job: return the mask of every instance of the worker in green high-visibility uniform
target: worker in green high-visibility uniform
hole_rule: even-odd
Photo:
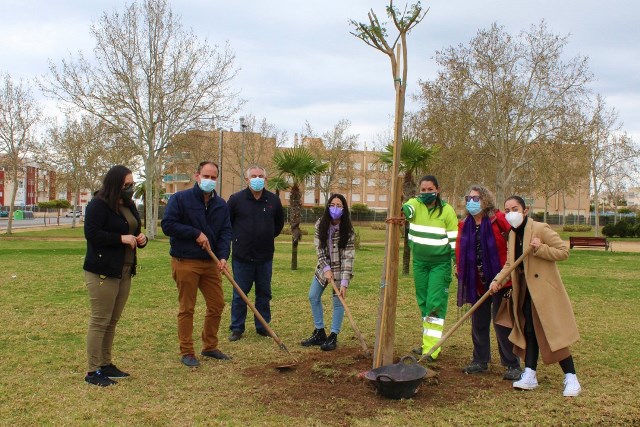
[[[452,261],[455,262],[455,247],[458,230],[458,220],[453,207],[440,199],[438,180],[434,176],[428,175],[421,179],[419,184],[420,194],[406,202],[402,208],[405,217],[409,223],[409,244],[411,248],[413,260],[413,269],[417,302],[423,318],[423,334],[421,354],[426,354],[442,336],[448,303],[448,292],[451,281],[452,269]],[[430,357],[434,361],[441,351],[439,347]]]

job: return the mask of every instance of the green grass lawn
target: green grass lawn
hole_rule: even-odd
[[[329,393],[321,405],[316,400],[305,408],[306,393],[271,395],[272,389],[248,377],[247,372],[260,373],[265,365],[290,360],[271,340],[256,336],[248,320],[246,337],[235,343],[227,342],[231,286],[225,281],[226,306],[219,335],[221,349],[235,357],[230,363],[204,362],[200,369],[191,371],[180,364],[176,331],[177,294],[170,270],[167,238],[159,238],[139,253],[139,274],[133,280],[132,292],[119,326],[114,347],[114,362],[133,376],[106,390],[83,383],[86,368],[85,337],[89,311],[82,270],[85,247],[81,229],[50,229],[40,232],[24,232],[11,239],[0,238],[0,338],[0,425],[430,425],[640,425],[640,386],[637,380],[640,374],[640,279],[639,253],[572,250],[569,260],[559,264],[578,322],[581,338],[572,350],[584,394],[574,399],[562,398],[562,370],[556,365],[538,367],[539,388],[531,392],[515,392],[502,380],[497,353],[490,371],[482,380],[488,387],[464,386],[464,375],[421,388],[421,399],[397,402],[379,398],[364,412],[349,408],[350,397],[340,400]],[[297,343],[313,329],[307,295],[316,260],[310,233],[299,247],[298,271],[290,271],[290,235],[278,238],[273,277],[272,327],[300,361],[316,357],[317,350],[302,349]],[[361,249],[357,251],[355,276],[346,301],[370,348],[374,344],[384,237],[384,231],[360,227]],[[421,323],[415,302],[412,277],[399,278],[395,349],[398,356],[405,355],[421,338]],[[464,324],[445,344],[438,365],[458,372],[471,358],[470,325]],[[338,347],[358,353],[359,345],[345,319]],[[199,297],[194,332],[197,347],[204,312],[203,301]],[[316,372],[330,377],[333,364],[348,363],[339,358],[318,365]],[[445,329],[456,321],[454,284]],[[303,406],[299,414],[286,410],[286,398]],[[329,321],[332,312],[325,295],[325,315]],[[375,393],[371,390],[353,386],[353,393]],[[308,378],[309,391],[314,388],[314,378]],[[343,378],[332,378],[337,389]]]

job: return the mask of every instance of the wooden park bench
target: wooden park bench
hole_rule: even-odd
[[[570,249],[574,249],[574,246],[581,247],[604,247],[606,251],[610,249],[610,243],[608,242],[606,237],[584,237],[570,236],[569,241],[570,239]]]

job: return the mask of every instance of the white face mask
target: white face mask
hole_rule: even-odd
[[[518,228],[523,222],[524,221],[524,217],[522,213],[518,212],[508,212],[505,216],[510,225],[514,228]]]

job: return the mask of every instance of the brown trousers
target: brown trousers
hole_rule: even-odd
[[[202,334],[202,352],[217,349],[218,341],[217,335],[224,306],[224,297],[221,282],[221,273],[214,260],[181,259],[173,257],[172,262],[172,274],[177,286],[179,306],[178,319],[178,334],[181,355],[195,354],[192,335],[193,331],[193,318],[198,288],[205,299],[206,310]]]
[[[96,274],[85,271],[85,281],[90,301],[91,315],[88,328],[87,341],[88,371],[92,372],[112,363],[112,347],[115,335],[116,325],[120,318],[130,293],[131,281],[131,265],[126,264],[123,268],[122,278],[107,277],[103,278]]]

